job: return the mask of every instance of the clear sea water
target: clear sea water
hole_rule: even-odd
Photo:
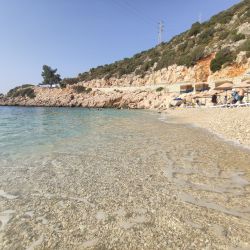
[[[180,125],[168,119],[167,115],[146,111],[104,109],[100,110],[75,108],[42,108],[0,107],[0,249],[112,249],[191,249],[195,243],[198,249],[205,248],[216,249],[243,248],[250,244],[250,156],[249,151],[225,142],[201,129]]]

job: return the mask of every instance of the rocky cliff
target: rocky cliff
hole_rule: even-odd
[[[44,106],[69,107],[109,108],[125,108],[148,109],[165,109],[169,107],[174,97],[180,96],[180,94],[176,93],[169,93],[166,88],[169,84],[179,82],[202,82],[206,81],[211,82],[223,79],[235,80],[235,82],[240,81],[242,76],[250,70],[250,59],[247,59],[244,53],[240,53],[237,59],[237,62],[232,65],[226,67],[215,73],[211,73],[209,69],[209,65],[214,55],[201,60],[193,67],[188,68],[184,66],[180,66],[174,65],[150,74],[142,78],[131,76],[127,76],[122,79],[104,80],[94,80],[90,82],[83,82],[73,85],[69,85],[65,88],[55,88],[33,87],[34,91],[34,97],[22,96],[11,98],[4,97],[0,98],[0,105]],[[81,85],[92,87],[92,91],[79,93],[75,92],[75,86],[83,86]],[[146,88],[163,82],[168,82],[162,90],[157,92],[155,88]],[[126,86],[130,87],[123,90],[119,90],[119,86]],[[185,95],[181,95],[181,97],[185,97]],[[137,86],[136,88],[131,86]]]
[[[235,62],[228,66],[224,67],[220,70],[214,73],[210,69],[210,64],[213,59],[215,55],[214,53],[209,56],[198,61],[196,65],[192,67],[173,65],[163,69],[156,71],[147,72],[144,77],[136,76],[134,74],[126,75],[121,78],[100,79],[96,79],[89,81],[78,82],[80,84],[89,87],[101,88],[101,87],[124,86],[142,86],[164,84],[168,85],[171,84],[185,82],[189,82],[193,83],[200,82],[206,82],[211,83],[215,81],[240,77],[244,75],[245,73],[250,72],[250,58],[247,59],[246,52],[242,52],[238,54]]]

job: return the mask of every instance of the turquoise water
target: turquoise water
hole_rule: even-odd
[[[166,115],[146,111],[114,110],[107,109],[99,110],[92,110],[77,108],[40,108],[0,107],[0,249],[185,249],[224,249],[245,248],[250,245],[250,155],[248,151],[225,142],[215,136],[198,129],[170,122]]]
[[[85,150],[92,145],[94,146],[104,140],[112,139],[112,131],[109,135],[107,132],[114,128],[114,132],[118,132],[120,137],[126,136],[126,132],[124,129],[125,123],[135,119],[138,113],[143,120],[143,112],[107,110],[98,110],[61,108],[32,108],[10,107],[0,107],[0,156],[12,155],[16,156],[38,154],[49,152],[65,151],[69,152],[77,150]]]

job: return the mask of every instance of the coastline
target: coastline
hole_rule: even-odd
[[[243,108],[237,108],[227,109],[229,108],[221,109],[223,108],[215,109],[210,108],[176,109],[170,109],[166,111],[167,116],[172,120],[171,122],[189,125],[201,128],[206,130],[222,139],[232,143],[236,145],[242,146],[248,149],[250,148],[250,107],[245,107]]]
[[[13,107],[58,107],[73,108],[73,107],[97,109],[104,108],[125,109],[146,110],[160,113],[166,115],[163,120],[172,123],[176,123],[204,129],[209,132],[228,142],[250,149],[250,107],[232,108],[180,108],[167,108],[167,102],[169,102],[170,96],[147,93],[145,99],[138,102],[138,98],[142,93],[134,93],[134,98],[128,98],[129,94],[124,98],[106,96],[105,101],[101,98],[98,100],[92,101],[91,106],[89,100],[85,104],[87,105],[72,105],[72,103],[61,102],[59,106],[59,103],[49,102],[47,104],[34,102],[25,99],[21,100],[20,99],[13,102],[3,103],[0,102],[0,107],[8,106]],[[118,103],[113,101],[119,99]],[[154,104],[149,102],[154,100]],[[165,99],[163,103],[160,102]]]

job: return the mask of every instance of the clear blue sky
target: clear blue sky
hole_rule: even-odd
[[[62,77],[72,77],[93,67],[115,61],[155,46],[157,42],[157,22],[162,19],[165,23],[166,30],[164,40],[168,40],[173,36],[188,29],[192,23],[198,21],[200,13],[204,22],[213,15],[241,1],[239,0],[0,0],[0,92],[4,92],[15,86],[26,83],[41,83],[41,69],[43,64],[47,64],[58,69]]]

